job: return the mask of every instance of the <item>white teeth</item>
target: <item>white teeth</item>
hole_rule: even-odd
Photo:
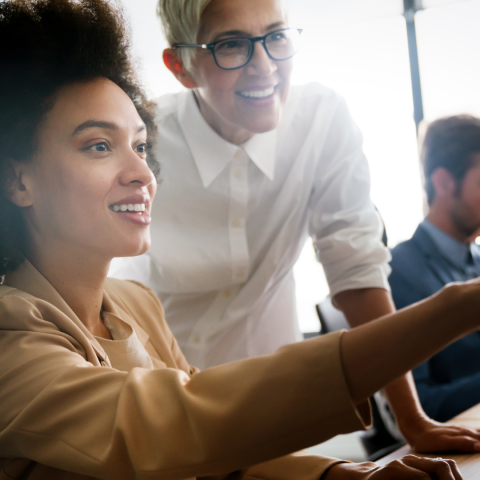
[[[127,211],[141,213],[146,211],[146,205],[144,204],[125,204],[121,205],[114,205],[109,208],[115,212],[119,212],[119,211],[123,212]]]
[[[258,91],[241,91],[237,93],[242,96],[248,98],[265,98],[273,94],[274,92],[274,87],[270,87],[270,88],[264,90]]]

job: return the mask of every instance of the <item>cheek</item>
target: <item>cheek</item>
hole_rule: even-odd
[[[287,92],[290,85],[290,83],[291,77],[293,69],[293,59],[289,59],[282,62],[277,62],[278,68],[278,73],[282,81],[282,86]]]
[[[156,194],[158,186],[157,180],[156,179],[148,186],[148,190],[150,197],[150,198],[152,202]]]
[[[34,208],[36,205],[37,209],[41,209],[50,208],[55,210],[61,206],[64,208],[68,208],[68,202],[66,201],[71,191],[71,182],[68,181],[69,177],[66,173],[63,165],[57,163],[47,166],[50,168],[44,168],[36,174],[37,183],[35,187],[34,197]]]
[[[476,217],[476,220],[480,219],[480,188],[476,188],[475,190],[469,192],[468,195],[464,195],[463,200],[463,204],[467,207],[468,216]]]
[[[480,179],[475,178],[471,177],[469,178],[467,177],[464,182],[462,186],[462,193],[468,204],[474,207],[480,208]]]
[[[237,71],[225,71],[215,66],[214,70],[208,72],[203,82],[202,82],[206,88],[202,89],[206,92],[207,96],[212,103],[224,104],[228,98],[234,98],[235,92],[238,88],[238,83],[240,78],[241,72]]]
[[[103,200],[108,189],[108,181],[91,170],[72,168],[73,165],[58,165],[48,171],[42,185],[38,186],[37,203],[41,209],[42,216],[50,217],[50,221],[61,220],[62,224],[72,228],[77,222],[85,226],[85,222],[79,220],[89,217],[95,216],[102,211]]]

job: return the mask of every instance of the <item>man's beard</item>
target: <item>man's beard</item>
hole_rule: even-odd
[[[466,238],[471,237],[480,227],[480,222],[474,222],[475,215],[470,213],[470,209],[463,204],[461,198],[458,198],[454,204],[452,209],[450,213],[451,220],[458,232],[462,234]]]

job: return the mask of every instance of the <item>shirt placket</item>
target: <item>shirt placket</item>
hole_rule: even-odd
[[[249,156],[239,147],[231,162],[229,176],[229,196],[228,223],[227,228],[230,248],[231,270],[231,276],[232,284],[217,293],[216,297],[208,309],[198,320],[193,328],[184,352],[190,363],[202,369],[204,368],[204,356],[208,347],[206,343],[209,331],[214,328],[222,321],[223,315],[228,305],[238,292],[242,284],[247,280],[250,267],[250,260],[246,232],[246,220],[248,196],[248,168]]]
[[[232,160],[230,171],[230,186],[229,205],[228,228],[230,247],[232,271],[232,283],[236,284],[245,282],[247,280],[249,271],[249,256],[246,232],[246,226],[247,206],[249,189],[248,186],[248,157],[244,150],[239,148]]]

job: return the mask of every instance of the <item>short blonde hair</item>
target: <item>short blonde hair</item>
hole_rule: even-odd
[[[165,36],[171,48],[178,43],[197,44],[197,35],[199,30],[201,15],[205,9],[212,0],[159,0],[157,6],[157,14],[161,21]],[[196,49],[188,48],[178,49],[179,56],[188,71],[191,67],[191,63]]]

